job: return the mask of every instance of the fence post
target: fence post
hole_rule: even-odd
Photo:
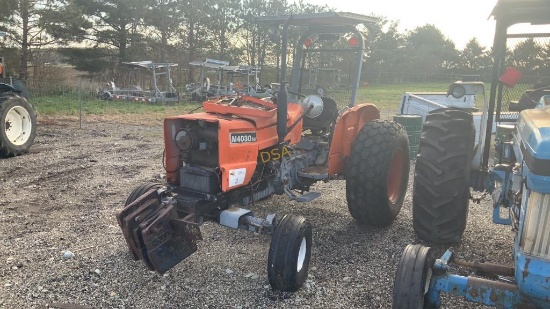
[[[82,77],[79,77],[79,127],[81,130],[82,126]]]

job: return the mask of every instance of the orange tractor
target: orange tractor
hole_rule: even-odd
[[[377,22],[374,18],[357,14],[333,12],[257,18],[258,22],[271,24],[282,44],[281,86],[276,97],[265,99],[242,96],[219,97],[202,103],[205,112],[168,117],[164,122],[166,184],[145,183],[139,186],[128,196],[123,209],[118,212],[117,218],[133,257],[142,261],[152,270],[164,273],[197,250],[197,241],[201,239],[200,225],[207,220],[229,227],[244,229],[271,236],[268,260],[268,279],[274,290],[296,291],[307,278],[312,242],[312,226],[304,217],[291,215],[277,216],[270,214],[265,218],[255,217],[251,211],[243,207],[275,194],[284,195],[297,202],[309,202],[321,194],[309,191],[316,182],[345,178],[348,207],[353,218],[360,224],[382,226],[391,224],[401,209],[407,187],[410,161],[407,135],[403,127],[390,121],[380,120],[380,110],[372,104],[355,105],[363,58],[364,40],[356,25]],[[351,54],[355,61],[350,103],[340,111],[335,100],[328,97],[300,94],[302,66],[308,55],[324,51]],[[310,42],[326,33],[352,35],[357,39],[352,46],[344,48],[312,48]],[[293,65],[290,83],[286,81],[286,66],[289,26],[310,26],[298,41]]]

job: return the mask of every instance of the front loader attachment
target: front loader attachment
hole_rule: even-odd
[[[157,190],[151,189],[121,210],[116,215],[118,223],[121,228],[131,253],[136,260],[142,260],[148,268],[162,274],[189,256],[197,250],[197,241],[202,239],[198,224],[194,220],[194,215],[189,215],[181,219],[172,198],[162,199]]]

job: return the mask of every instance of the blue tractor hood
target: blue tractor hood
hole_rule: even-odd
[[[530,171],[535,174],[545,176],[550,176],[550,107],[545,108],[525,110],[521,112],[518,120],[517,127],[518,136],[523,157]]]

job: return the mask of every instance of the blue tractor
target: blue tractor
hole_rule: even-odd
[[[500,308],[550,308],[550,83],[541,79],[540,68],[521,66],[509,58],[520,45],[549,46],[550,33],[540,33],[540,28],[519,33],[512,27],[518,24],[550,25],[550,0],[499,0],[491,15],[497,20],[493,50],[494,64],[489,101],[485,101],[484,88],[479,84],[469,88],[458,82],[450,88],[448,94],[456,98],[471,91],[484,92],[483,109],[475,111],[451,108],[433,110],[426,116],[415,168],[413,196],[413,226],[417,237],[425,243],[440,245],[459,241],[465,229],[471,190],[489,192],[493,201],[493,221],[498,224],[509,224],[516,234],[513,247],[514,267],[487,263],[463,261],[455,256],[451,248],[437,259],[434,249],[420,244],[408,245],[402,254],[396,274],[393,295],[393,308],[438,308],[443,305],[440,297],[445,293],[463,296],[467,301]],[[470,268],[490,275],[486,277],[456,275],[450,272],[453,265]],[[480,119],[482,124],[475,123],[475,119]]]

